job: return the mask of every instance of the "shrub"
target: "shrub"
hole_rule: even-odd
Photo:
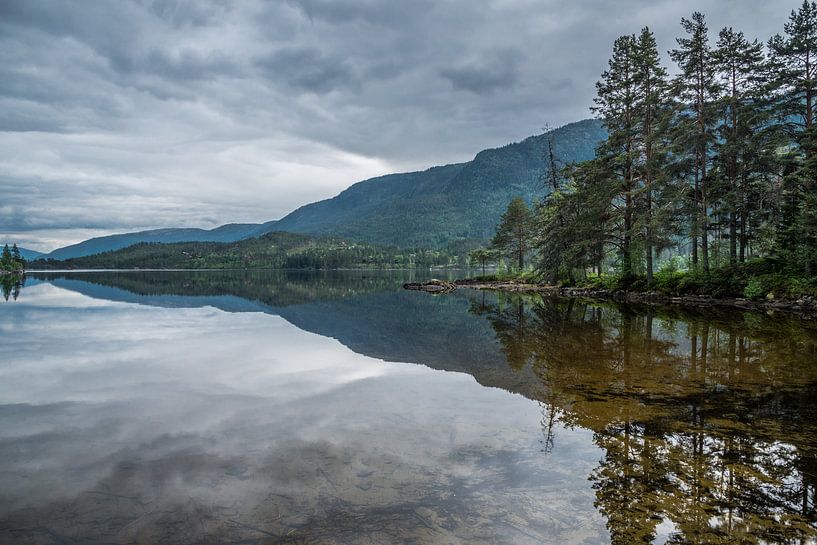
[[[790,278],[788,281],[787,295],[796,298],[806,295],[817,296],[817,283],[815,279],[799,278]]]
[[[688,274],[688,273],[669,268],[663,269],[654,274],[653,279],[653,289],[665,293],[675,295],[679,294],[679,287],[682,281]]]
[[[762,281],[758,278],[753,278],[755,277],[749,279],[746,286],[743,291],[744,298],[753,299],[758,299],[764,296],[766,292],[764,291]]]
[[[581,287],[600,290],[602,289],[612,291],[620,289],[620,276],[613,274],[604,274],[600,275],[590,275],[581,283]]]

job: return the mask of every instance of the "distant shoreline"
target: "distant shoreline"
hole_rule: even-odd
[[[351,271],[359,271],[363,272],[372,271],[385,271],[389,272],[404,271],[433,271],[437,272],[456,271],[464,271],[469,269],[457,268],[431,268],[427,267],[411,268],[325,268],[318,269],[312,268],[269,268],[256,267],[252,268],[136,268],[63,269],[38,269],[26,270],[25,273],[80,273],[103,272],[210,272],[233,271],[273,271],[306,272]]]
[[[628,304],[636,304],[652,306],[678,306],[688,308],[727,308],[772,313],[778,312],[808,320],[817,320],[817,298],[807,296],[797,299],[752,300],[743,298],[721,298],[705,295],[674,296],[656,292],[638,292],[557,286],[511,281],[485,281],[470,279],[461,279],[450,282],[433,280],[428,282],[404,284],[404,289],[422,291],[434,294],[446,293],[459,289],[471,289],[526,294],[540,294],[546,296],[579,298]]]

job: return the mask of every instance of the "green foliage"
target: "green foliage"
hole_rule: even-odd
[[[614,291],[653,291],[673,296],[707,295],[715,297],[761,299],[765,298],[770,294],[775,298],[794,298],[817,295],[817,279],[803,276],[795,272],[782,270],[779,263],[770,259],[757,259],[734,267],[728,266],[713,269],[708,273],[697,270],[679,270],[676,263],[671,261],[654,274],[653,284],[648,285],[644,276],[633,276],[625,277],[619,274],[588,274],[586,278],[574,284],[580,287],[592,289]]]
[[[765,295],[765,293],[762,281],[758,277],[753,277],[748,280],[746,286],[743,291],[744,298],[752,299],[758,299]]]
[[[568,183],[555,192],[537,209],[536,222],[536,236],[533,242],[539,256],[538,268],[553,282],[563,277],[573,282],[575,270],[596,266],[597,270],[601,267],[605,239],[606,223],[611,215],[614,184],[609,183],[608,168],[604,161],[596,160],[565,168],[563,173]]]
[[[498,271],[494,273],[476,276],[471,279],[484,282],[513,282],[531,284],[537,284],[542,282],[542,278],[536,271],[530,270],[520,272],[518,271],[506,271],[502,272]]]
[[[601,290],[615,291],[616,290],[621,289],[621,278],[619,275],[611,274],[590,274],[581,284],[582,287]]]
[[[25,268],[26,262],[21,256],[18,248],[16,244],[10,249],[7,243],[3,248],[2,253],[0,256],[0,271],[15,273],[21,273]]]
[[[525,259],[529,250],[533,226],[533,215],[530,209],[521,197],[514,197],[510,202],[500,222],[492,241],[492,246],[499,254],[508,257],[511,262],[515,263],[518,271],[523,271],[525,266]]]
[[[657,291],[668,293],[676,293],[681,282],[686,277],[688,273],[676,270],[662,269],[655,273],[654,278],[654,282],[651,287]]]
[[[480,267],[482,272],[485,276],[486,266],[490,264],[495,263],[499,260],[500,256],[499,252],[491,248],[478,248],[469,252],[469,265],[473,268]]]

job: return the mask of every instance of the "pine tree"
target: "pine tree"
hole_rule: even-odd
[[[0,257],[0,269],[9,271],[14,269],[14,263],[11,252],[9,248],[8,244],[5,244]]]
[[[712,55],[716,70],[725,92],[721,100],[720,115],[722,119],[719,129],[719,141],[717,148],[719,166],[726,180],[725,200],[728,215],[729,261],[732,266],[738,262],[738,247],[740,247],[740,261],[744,262],[747,240],[747,227],[750,205],[747,199],[748,190],[746,183],[750,176],[751,157],[759,151],[758,146],[753,145],[756,138],[766,133],[767,116],[763,115],[764,109],[764,56],[762,46],[757,40],[749,42],[742,32],[737,32],[730,28],[725,28],[720,31],[716,49]],[[740,223],[740,237],[737,231]]]
[[[675,136],[677,151],[690,165],[693,177],[692,236],[692,258],[694,266],[698,264],[698,239],[700,243],[704,270],[709,271],[709,234],[708,169],[712,147],[715,141],[713,104],[718,92],[711,48],[709,44],[708,28],[702,13],[694,12],[691,19],[682,18],[681,24],[688,37],[676,39],[678,48],[670,52],[671,59],[679,65],[680,72],[675,81],[675,90],[679,98]]]
[[[798,140],[814,125],[817,105],[817,3],[804,1],[799,10],[791,12],[789,20],[784,26],[785,37],[778,34],[769,40],[769,47],[776,76],[780,121],[788,125],[793,137]]]
[[[614,42],[612,55],[608,63],[608,69],[603,72],[600,81],[596,83],[597,93],[593,110],[600,118],[608,131],[608,139],[598,148],[598,155],[607,162],[615,176],[615,182],[618,186],[621,202],[620,240],[619,247],[623,276],[630,277],[634,270],[633,240],[636,234],[635,223],[635,209],[636,187],[635,168],[637,123],[636,100],[637,85],[634,58],[636,47],[636,38],[630,34],[619,38]]]
[[[777,228],[780,245],[789,256],[801,261],[809,275],[817,262],[817,183],[815,179],[815,157],[817,150],[817,129],[815,125],[817,111],[817,3],[804,0],[799,10],[791,12],[789,20],[784,26],[785,37],[777,34],[768,42],[775,78],[776,102],[778,106],[778,119],[799,149],[802,160],[798,169],[785,178],[784,199],[785,212],[781,215],[783,223]]]
[[[25,268],[25,261],[22,257],[18,247],[16,243],[14,243],[11,250],[12,260],[18,264],[19,268]]]
[[[639,207],[642,216],[639,222],[643,227],[643,236],[645,251],[647,284],[651,284],[653,279],[654,259],[654,250],[659,237],[658,231],[666,224],[662,214],[655,214],[656,197],[664,194],[659,184],[663,179],[665,156],[663,141],[663,114],[662,109],[665,102],[667,86],[667,72],[661,65],[655,37],[649,29],[645,27],[634,44],[633,55],[635,70],[637,135],[636,139],[640,153],[635,169],[643,187],[643,198]]]
[[[533,223],[533,217],[530,209],[521,197],[516,197],[510,202],[506,211],[503,215],[492,242],[492,246],[513,259],[517,262],[519,271],[524,269],[526,255],[528,251]]]
[[[576,269],[583,274],[586,269],[593,268],[601,275],[606,246],[610,243],[617,244],[619,239],[615,234],[617,227],[609,222],[614,200],[618,195],[618,186],[610,181],[610,170],[602,158],[564,168],[563,176],[568,182],[558,191],[553,193],[537,215],[536,244],[540,261],[539,268],[547,273],[551,280],[566,276],[572,283]]]
[[[498,261],[498,256],[495,250],[488,248],[478,248],[469,252],[469,260],[472,267],[475,263],[481,266],[483,277],[486,272],[486,264]]]

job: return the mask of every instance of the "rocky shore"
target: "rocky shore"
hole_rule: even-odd
[[[434,294],[448,293],[457,289],[470,289],[489,290],[522,293],[537,293],[549,296],[574,297],[630,304],[661,306],[674,305],[691,308],[711,308],[716,307],[729,308],[795,315],[804,319],[817,320],[817,298],[808,296],[797,299],[775,299],[753,300],[742,298],[720,298],[702,295],[673,296],[658,292],[631,292],[627,291],[553,286],[509,281],[482,281],[465,279],[452,282],[436,280],[420,283],[412,283],[404,284],[404,289],[423,291]]]

